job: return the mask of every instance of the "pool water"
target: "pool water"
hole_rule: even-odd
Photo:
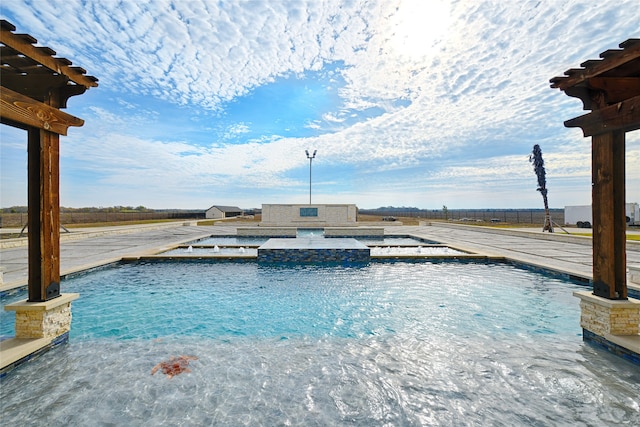
[[[324,229],[322,228],[298,228],[296,234],[297,237],[323,237],[324,235]]]
[[[437,244],[438,242],[433,241],[425,239],[421,239],[413,237],[407,236],[393,236],[388,235],[384,236],[356,237],[356,239],[369,246],[416,246],[428,244]]]
[[[184,244],[187,245],[191,244],[196,245],[207,245],[211,246],[218,245],[257,245],[261,245],[270,239],[268,237],[236,236],[213,236],[201,239]]]
[[[186,245],[204,245],[212,246],[217,245],[221,246],[228,245],[237,245],[260,246],[268,241],[271,237],[249,236],[212,236],[183,244]],[[406,236],[355,236],[356,239],[369,246],[377,245],[379,246],[383,245],[388,246],[390,245],[415,246],[427,244],[437,244],[437,242]],[[298,237],[312,237],[321,238],[325,236],[320,228],[320,231],[313,230],[309,231],[299,232]]]
[[[257,248],[253,247],[240,247],[234,246],[230,247],[220,246],[222,247],[212,246],[206,247],[181,247],[160,253],[161,255],[168,256],[179,255],[183,256],[214,255],[230,255],[257,256]]]
[[[384,247],[375,246],[370,248],[370,254],[373,256],[398,255],[422,255],[426,256],[433,255],[462,255],[467,253],[455,249],[444,246],[383,246]]]
[[[333,267],[317,265],[275,266],[252,263],[176,263],[122,264],[63,281],[63,292],[81,292],[81,297],[73,303],[73,322],[70,343],[18,368],[2,380],[0,392],[3,423],[10,425],[363,425],[603,425],[640,423],[640,368],[582,342],[578,302],[570,293],[582,286],[505,264],[453,262],[402,262]],[[191,372],[169,379],[160,374],[150,375],[151,367],[173,355],[195,355]]]

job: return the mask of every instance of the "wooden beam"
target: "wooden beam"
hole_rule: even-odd
[[[28,299],[31,302],[43,302],[59,296],[60,290],[59,199],[59,134],[31,127],[28,131],[28,259],[29,266]]]
[[[613,226],[614,253],[615,255],[613,268],[615,272],[615,293],[617,299],[627,299],[626,247],[626,232],[627,228],[626,217],[626,191],[625,176],[626,172],[625,161],[625,132],[619,131],[612,134],[613,142],[613,193],[612,198],[614,207],[612,220]]]
[[[0,116],[4,119],[63,135],[67,135],[67,130],[69,126],[74,126],[81,127],[85,122],[81,119],[61,111],[58,109],[41,102],[36,101],[28,97],[4,87],[2,87],[0,98]]]
[[[583,110],[592,110],[604,107],[607,105],[598,106],[600,100],[597,96],[594,100],[594,93],[595,92],[584,86],[575,86],[566,89],[565,94],[572,97],[579,98],[583,103]]]
[[[588,80],[587,83],[590,88],[602,91],[605,93],[606,102],[609,104],[617,103],[640,95],[640,78],[636,77],[626,77],[622,78],[610,77],[596,77]]]
[[[640,95],[618,103],[563,122],[566,127],[578,127],[582,129],[584,136],[592,136],[607,133],[620,131],[627,132],[640,129]]]
[[[0,26],[0,42],[9,47],[10,47],[23,55],[32,59],[56,73],[65,75],[72,81],[77,84],[87,87],[98,87],[97,80],[94,76],[85,76],[86,71],[79,67],[70,67],[68,59],[61,60],[52,56],[56,52],[48,48],[38,47],[33,45],[36,41],[32,36],[11,33],[10,27]]]
[[[592,205],[593,237],[593,286],[595,295],[610,299],[627,299],[626,268],[626,241],[625,194],[625,133],[620,131],[596,135],[592,139]]]
[[[8,89],[28,97],[42,102],[47,98],[49,91],[55,88],[66,87],[68,80],[66,77],[60,75],[46,74],[17,74],[3,73],[1,82],[3,89]],[[85,89],[83,86],[79,86]]]

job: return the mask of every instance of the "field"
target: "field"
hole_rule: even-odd
[[[194,213],[174,212],[72,212],[60,212],[60,223],[67,228],[92,226],[115,225],[130,225],[138,223],[143,223],[165,221],[173,221],[185,219],[196,219],[199,215]],[[20,228],[27,224],[28,217],[27,213],[0,213],[0,228]],[[200,215],[201,219],[204,214]]]
[[[211,226],[221,222],[210,220],[204,220],[193,215],[188,215],[163,212],[127,213],[112,213],[97,212],[87,213],[61,214],[62,226],[66,229],[144,224],[178,221],[183,220],[198,220],[198,225],[205,226]],[[453,211],[454,215],[449,211],[450,217],[446,222],[468,225],[501,228],[541,228],[544,221],[544,215],[534,215],[528,211],[516,215],[511,211],[504,211],[503,218],[522,220],[527,218],[537,220],[537,223],[521,222],[511,222],[500,220],[494,216],[487,220],[479,218],[470,218],[459,214],[472,212],[470,211]],[[412,215],[402,216],[358,214],[358,221],[365,224],[369,223],[384,224],[402,223],[402,225],[414,226],[419,225],[421,221],[445,222],[444,218],[429,218]],[[21,213],[0,214],[0,228],[21,228],[26,224],[27,214]],[[240,222],[249,224],[261,222],[261,215],[257,215],[229,219],[235,223]],[[0,233],[0,239],[25,237],[27,233],[13,232]],[[640,233],[627,233],[627,240],[640,241]],[[591,230],[586,229],[582,232],[572,232],[571,235],[586,236],[592,236]],[[496,215],[495,211],[489,213]],[[396,220],[388,221],[392,218]],[[562,231],[558,228],[558,232]]]

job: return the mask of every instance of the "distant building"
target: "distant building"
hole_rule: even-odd
[[[580,206],[565,206],[565,224],[570,225],[587,222],[592,223],[592,205],[582,205]],[[625,203],[626,217],[626,221],[628,225],[635,225],[640,224],[640,212],[638,203]]]
[[[214,205],[205,211],[205,218],[210,219],[219,219],[235,217],[243,215],[243,210],[237,207],[233,206],[224,206]]]

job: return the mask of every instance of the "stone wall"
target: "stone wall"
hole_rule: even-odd
[[[72,317],[71,310],[71,301],[76,300],[80,294],[74,293],[67,293],[48,301],[43,302],[31,303],[25,300],[6,305],[4,310],[12,310],[16,312],[15,328],[16,338],[54,338],[70,331]]]
[[[25,311],[16,313],[15,330],[17,338],[53,338],[69,331],[72,317],[70,303],[56,307],[49,311]]]
[[[297,233],[297,228],[291,227],[237,227],[236,232],[237,236],[255,236],[278,237],[296,237]]]
[[[610,300],[596,296],[588,292],[574,292],[574,295],[581,299],[580,305],[581,309],[581,327],[598,335],[605,336],[605,334],[620,335],[636,335],[639,333],[640,317],[640,301],[632,299],[626,300]]]
[[[377,237],[384,236],[384,227],[324,227],[324,235],[327,237],[346,237],[344,236],[353,237],[371,237],[375,236]]]

